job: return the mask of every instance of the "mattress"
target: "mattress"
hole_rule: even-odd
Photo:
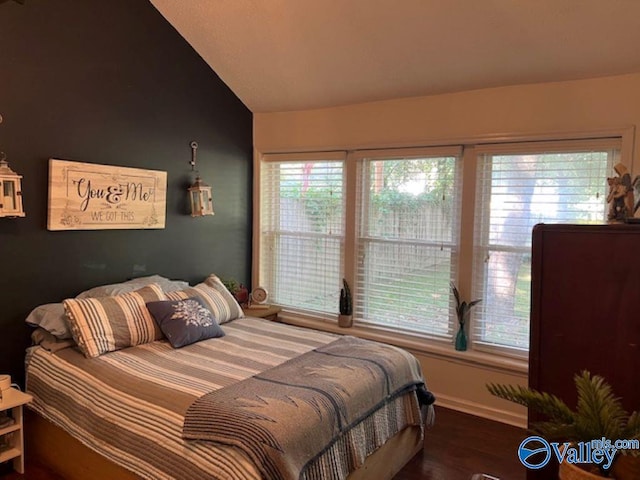
[[[257,468],[240,449],[213,442],[186,440],[181,437],[185,414],[191,404],[203,395],[246,379],[335,340],[336,335],[290,326],[247,316],[224,324],[225,337],[202,341],[176,350],[165,341],[157,341],[87,359],[78,349],[69,348],[53,353],[38,347],[31,349],[27,357],[27,391],[35,398],[29,407],[106,458],[146,479],[260,479]],[[419,408],[415,393],[409,393],[385,404],[326,451],[311,470],[326,478],[345,478],[353,466],[341,464],[339,448],[354,451],[361,461],[396,433],[412,423],[419,417]]]

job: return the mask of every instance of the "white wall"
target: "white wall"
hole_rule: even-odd
[[[637,124],[640,120],[640,74],[586,80],[497,88],[442,95],[412,98],[306,111],[254,114],[254,148],[259,152],[308,150],[332,148],[354,148],[358,147],[429,143],[454,143],[458,140],[477,137],[528,134],[577,132],[626,127]]]
[[[256,156],[268,152],[299,151],[442,144],[453,144],[481,139],[564,134],[579,134],[614,129],[631,131],[634,145],[638,133],[632,128],[640,122],[640,74],[575,81],[506,87],[371,103],[307,111],[254,114],[254,145]],[[439,404],[517,424],[524,424],[525,410],[486,393],[485,384],[489,382],[526,384],[526,372],[514,365],[499,366],[461,354],[446,355],[421,350],[416,352],[421,361],[429,386],[437,395]],[[633,145],[629,144],[623,153],[625,163],[632,164]],[[640,162],[630,165],[634,172]]]

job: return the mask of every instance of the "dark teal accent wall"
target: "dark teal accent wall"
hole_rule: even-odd
[[[252,114],[188,44],[147,0],[27,0],[24,6],[12,1],[0,5],[0,112],[5,118],[0,127],[0,145],[13,169],[23,175],[23,194],[26,219],[0,219],[0,373],[8,372],[22,382],[25,349],[29,343],[29,330],[24,325],[24,319],[34,306],[72,296],[89,287],[155,273],[196,282],[212,272],[249,283],[251,255]],[[54,232],[47,231],[48,161],[50,157],[85,162],[162,170],[168,173],[166,229],[157,230],[117,230]],[[198,165],[202,178],[213,187],[215,217],[190,218],[186,190],[192,179],[189,164],[191,140],[199,141]]]

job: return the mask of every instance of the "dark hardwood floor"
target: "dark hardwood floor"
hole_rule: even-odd
[[[526,430],[444,408],[436,408],[436,420],[434,426],[426,432],[425,449],[413,458],[395,478],[395,480],[469,480],[474,473],[485,473],[503,480],[525,480],[526,470],[517,457],[518,446],[527,435]]]
[[[469,480],[474,473],[484,473],[492,475],[502,480],[525,480],[525,469],[520,463],[517,457],[517,447],[527,435],[525,430],[443,408],[436,408],[436,423],[427,433],[424,450],[420,453],[396,476],[394,480]],[[14,473],[0,473],[0,480],[64,480],[29,462],[26,452],[27,465],[25,476]]]

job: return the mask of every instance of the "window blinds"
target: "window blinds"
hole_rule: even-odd
[[[261,163],[260,180],[260,282],[269,290],[272,302],[289,307],[322,312],[335,313],[337,309],[341,283],[344,237],[344,152],[307,155],[266,155]]]
[[[358,211],[355,316],[357,321],[439,337],[452,337],[450,317],[450,281],[456,277],[459,212],[458,164],[461,148],[397,151],[361,152],[359,157],[360,185]]]
[[[478,162],[473,289],[473,298],[484,299],[472,312],[472,334],[476,345],[503,347],[526,350],[529,346],[529,322],[531,266],[531,235],[533,226],[538,223],[602,223],[606,218],[607,176],[611,174],[613,165],[618,161],[621,144],[620,138],[563,142],[553,142],[483,146],[477,147]]]

